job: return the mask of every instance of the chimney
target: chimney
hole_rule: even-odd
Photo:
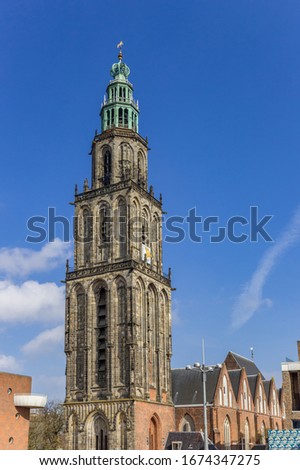
[[[300,342],[298,339],[297,344],[298,357],[298,361],[300,361]]]

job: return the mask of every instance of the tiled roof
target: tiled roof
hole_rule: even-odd
[[[256,365],[253,361],[242,356],[231,351],[229,354],[231,354],[234,359],[239,367],[240,368],[245,368],[247,376],[250,375],[257,375],[259,372],[261,375],[263,380],[265,379]]]
[[[202,432],[170,432],[168,435],[167,441],[165,445],[165,450],[172,450],[172,442],[181,442],[181,450],[204,450],[204,438]],[[214,444],[209,440],[209,444],[208,446],[210,450],[217,450]]]
[[[203,404],[203,376],[201,371],[195,367],[191,369],[172,369],[172,385],[173,401],[174,405],[196,405]],[[215,368],[206,374],[207,379],[206,386],[206,398],[208,403],[212,403],[214,399],[217,384],[220,372],[220,368]]]
[[[256,387],[258,376],[259,375],[252,375],[248,376],[248,381],[251,393],[253,400],[254,400],[255,393]]]
[[[241,369],[236,369],[238,370],[234,370],[228,371],[229,376],[233,390],[234,394],[236,399],[238,399],[238,392],[241,374]]]

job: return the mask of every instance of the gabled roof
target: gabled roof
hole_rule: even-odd
[[[236,399],[238,399],[238,393],[241,375],[242,371],[241,369],[236,369],[238,370],[232,370],[228,371],[228,373],[231,383],[234,394]]]
[[[172,387],[173,401],[174,405],[196,405],[203,404],[203,376],[202,371],[196,368],[190,369],[172,369]],[[212,403],[214,399],[216,388],[220,373],[221,368],[215,368],[206,374],[207,381],[206,382],[206,398],[208,403]]]
[[[259,372],[261,375],[263,380],[265,379],[256,365],[253,361],[240,355],[230,351],[227,356],[225,360],[225,363],[228,370],[240,369],[245,368],[247,376],[250,375],[257,375]]]
[[[204,450],[204,438],[202,432],[169,432],[165,446],[165,450],[172,450],[172,442],[182,442],[181,450]],[[210,450],[217,450],[217,449],[210,439],[208,441],[208,446]]]
[[[252,397],[252,398],[254,401],[256,386],[258,378],[258,375],[251,375],[247,377],[248,379],[249,386]]]

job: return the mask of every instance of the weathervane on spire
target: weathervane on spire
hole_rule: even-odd
[[[119,60],[122,60],[122,46],[124,45],[123,41],[120,41],[117,46],[117,48],[121,49],[120,50],[118,56]]]

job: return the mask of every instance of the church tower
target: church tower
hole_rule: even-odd
[[[66,311],[65,334],[66,372],[66,392],[65,407],[68,449],[162,449],[169,431],[174,430],[174,411],[171,394],[170,368],[171,350],[171,289],[170,274],[164,275],[162,268],[162,199],[155,198],[152,186],[148,191],[148,141],[138,134],[139,106],[133,97],[133,87],[128,78],[131,70],[123,61],[121,48],[116,62],[111,69],[111,77],[101,109],[101,133],[94,136],[91,149],[92,167],[91,183],[85,180],[82,193],[75,188],[74,257],[74,269],[67,267],[66,280]]]

